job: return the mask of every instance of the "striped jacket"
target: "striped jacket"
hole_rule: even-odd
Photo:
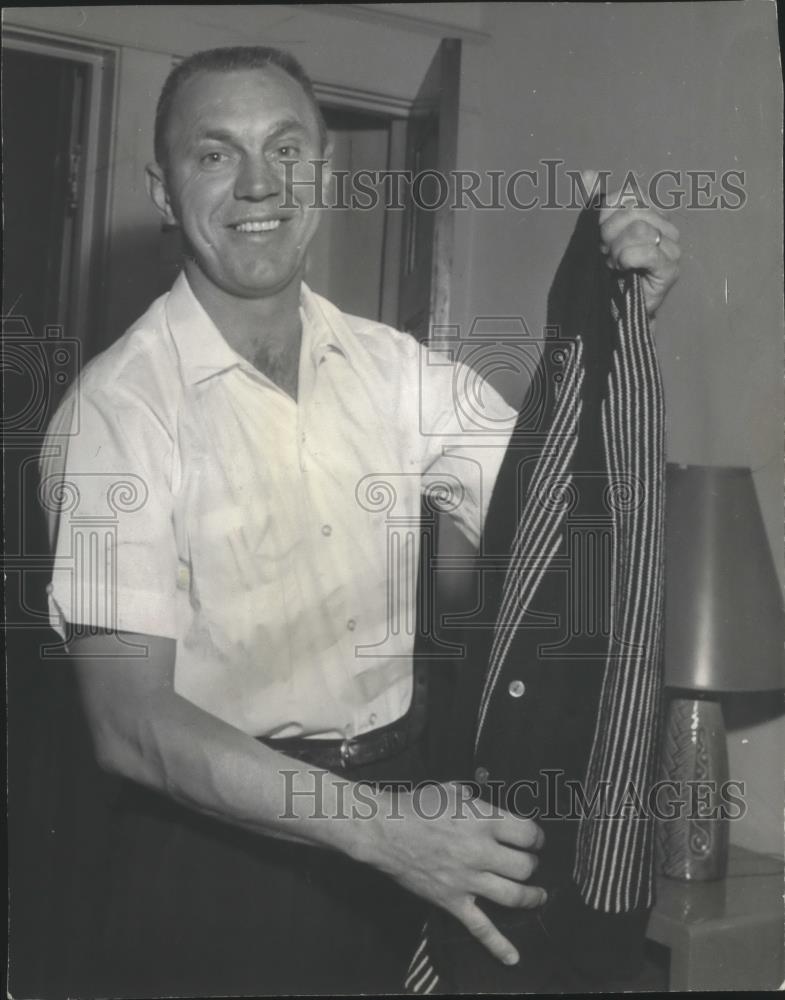
[[[652,903],[652,820],[645,803],[652,781],[659,710],[663,581],[664,425],[662,386],[638,276],[613,277],[599,252],[597,212],[590,208],[581,216],[549,295],[549,336],[544,339],[541,364],[523,406],[491,499],[480,555],[479,609],[462,627],[468,655],[437,738],[446,761],[438,776],[466,779],[471,773],[485,797],[521,814],[531,815],[545,828],[546,842],[535,882],[581,916],[585,940],[606,941],[611,952],[631,933],[641,939],[647,909]],[[407,991],[432,992],[440,971],[430,954],[446,915],[434,913],[407,976]]]

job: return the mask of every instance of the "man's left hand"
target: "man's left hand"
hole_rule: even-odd
[[[618,193],[608,197],[606,207],[601,208],[599,217],[602,251],[606,256],[608,267],[622,271],[635,270],[640,274],[648,316],[653,318],[679,274],[679,260],[681,255],[678,229],[656,209],[641,205],[639,200],[631,195],[627,204],[622,204]]]

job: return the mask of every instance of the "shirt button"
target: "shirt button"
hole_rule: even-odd
[[[525,693],[525,684],[520,680],[514,680],[509,683],[508,690],[509,694],[514,698],[519,698]]]
[[[356,619],[350,618],[346,624],[347,630],[354,631],[356,627]]]
[[[484,784],[488,781],[489,777],[489,772],[487,768],[481,766],[476,769],[474,776],[476,781],[480,784]]]
[[[377,717],[376,713],[372,713],[369,718],[369,724],[373,726],[376,722],[377,721]]]
[[[324,524],[321,529],[323,536],[330,536],[332,532],[332,527],[328,524]]]

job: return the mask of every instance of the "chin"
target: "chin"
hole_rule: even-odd
[[[243,281],[232,282],[224,286],[226,291],[237,296],[250,299],[267,297],[280,292],[292,284],[301,280],[301,273],[299,269],[297,271],[278,275],[269,275],[262,278],[251,279]]]

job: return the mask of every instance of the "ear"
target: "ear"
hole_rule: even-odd
[[[166,225],[176,227],[179,223],[174,213],[169,196],[164,171],[157,163],[151,163],[146,166],[146,181],[148,193],[153,203],[162,217]]]

